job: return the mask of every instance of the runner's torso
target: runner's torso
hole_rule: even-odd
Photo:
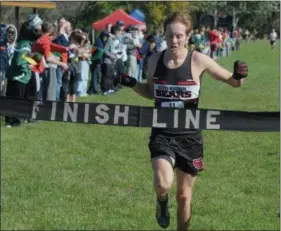
[[[275,33],[271,33],[270,36],[270,40],[272,41],[276,41],[277,37],[277,34]]]
[[[174,69],[170,69],[165,66],[164,62],[164,58],[165,50],[161,54],[157,63],[156,69],[153,77],[154,91],[155,107],[161,108],[165,107],[184,108],[198,108],[199,99],[200,91],[200,84],[198,84],[194,81],[191,70],[191,65],[192,55],[193,51],[189,51],[185,60],[181,66]],[[198,135],[202,131],[191,129],[178,129],[156,128],[152,128],[152,136],[159,134],[170,136],[177,135]]]

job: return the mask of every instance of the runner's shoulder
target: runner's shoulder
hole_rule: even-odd
[[[152,78],[155,72],[157,64],[161,54],[161,52],[157,52],[153,53],[150,57],[148,61],[148,75]]]
[[[205,64],[210,60],[210,57],[208,55],[201,53],[197,51],[193,51],[192,58],[192,64],[197,66],[201,66]]]
[[[199,52],[195,50],[192,59],[192,68],[197,70],[198,72],[202,74],[205,71],[211,67],[215,66],[213,65],[217,66],[218,64],[217,62],[207,55]]]

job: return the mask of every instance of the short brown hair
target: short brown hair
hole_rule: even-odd
[[[53,24],[49,22],[44,22],[42,25],[42,31],[45,35],[47,33],[54,34],[56,31],[56,26]]]
[[[83,34],[84,33],[78,30],[74,30],[71,34],[69,38],[69,39],[74,41],[78,43],[79,45],[83,45],[83,41],[85,40]]]
[[[180,12],[175,12],[168,16],[164,22],[164,32],[166,32],[167,26],[172,23],[175,22],[179,22],[185,25],[186,27],[186,33],[187,35],[191,32],[192,28],[192,21],[190,15],[186,13]]]
[[[84,46],[88,46],[89,42],[89,37],[87,33],[83,32],[82,33],[83,40],[81,45]]]

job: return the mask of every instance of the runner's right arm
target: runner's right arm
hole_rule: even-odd
[[[153,77],[157,63],[158,57],[159,59],[159,55],[160,54],[156,53],[149,58],[148,65],[148,70],[147,83],[143,83],[137,82],[137,83],[133,89],[135,92],[144,97],[150,99],[154,99],[154,92]]]
[[[121,84],[128,87],[131,87],[136,93],[145,98],[152,99],[154,98],[154,92],[153,77],[157,63],[159,57],[159,53],[155,53],[150,57],[148,67],[148,72],[147,81],[148,82],[144,83],[137,82],[135,78],[128,76],[126,76],[126,75],[122,77]]]

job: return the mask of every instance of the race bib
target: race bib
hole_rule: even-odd
[[[164,108],[184,108],[184,102],[182,101],[170,101],[168,102],[161,102],[161,107]]]

